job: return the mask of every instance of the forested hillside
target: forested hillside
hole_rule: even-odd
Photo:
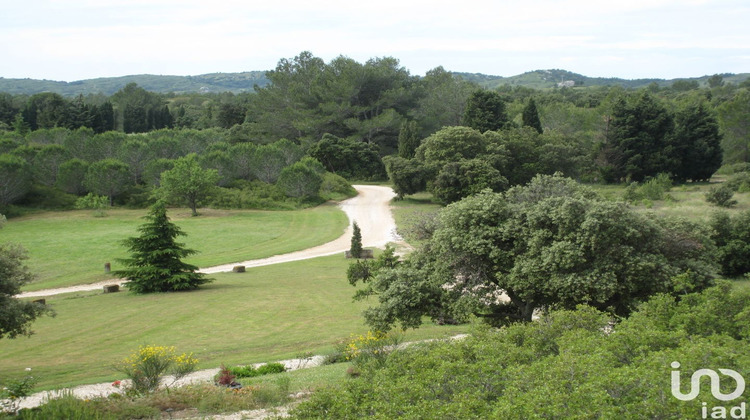
[[[293,58],[280,60],[277,67],[264,75],[268,83],[245,93],[157,93],[131,82],[114,93],[69,97],[49,92],[28,95],[0,93],[0,169],[3,181],[0,208],[37,202],[50,194],[38,192],[40,187],[78,196],[91,192],[108,196],[113,203],[145,204],[150,190],[159,186],[160,173],[172,167],[175,161],[194,153],[203,168],[218,171],[217,185],[224,188],[224,195],[214,196],[215,205],[246,206],[250,196],[278,200],[320,197],[316,189],[325,176],[342,176],[350,180],[385,180],[388,176],[400,196],[427,190],[440,202],[451,203],[487,188],[500,191],[529,182],[535,175],[557,173],[587,182],[643,182],[662,173],[676,182],[708,180],[722,164],[745,164],[750,158],[748,132],[750,82],[734,83],[717,74],[707,79],[705,87],[697,82],[675,83],[667,88],[651,82],[646,88],[628,89],[618,86],[575,86],[541,90],[509,85],[489,90],[439,67],[421,77],[413,76],[394,57],[375,58],[363,63],[341,56],[327,63],[306,51]],[[306,190],[289,184],[311,181]],[[103,180],[120,185],[97,186]],[[297,173],[282,176],[284,168]]]
[[[149,91],[159,93],[213,93],[230,92],[234,93],[253,92],[255,84],[262,88],[270,82],[265,75],[266,71],[248,71],[239,73],[214,73],[191,76],[157,75],[146,74],[90,79],[68,82],[48,80],[28,79],[0,78],[0,92],[30,95],[46,92],[53,92],[67,97],[81,95],[97,94],[110,95],[121,89],[129,83],[135,83]],[[505,77],[477,73],[453,72],[453,74],[485,88],[494,89],[504,86],[518,86],[539,89],[546,89],[564,86],[618,86],[626,88],[643,88],[653,83],[660,87],[670,87],[676,83],[688,86],[703,87],[707,85],[710,76],[701,76],[684,79],[631,79],[591,77],[559,69],[548,70],[536,70],[513,76]],[[720,75],[728,82],[738,84],[748,79],[750,74],[727,74]]]

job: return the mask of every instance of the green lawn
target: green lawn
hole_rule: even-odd
[[[16,242],[27,248],[30,258],[26,263],[38,279],[25,287],[26,291],[88,283],[106,279],[110,276],[104,274],[104,264],[109,261],[114,269],[122,268],[115,259],[128,257],[127,250],[120,244],[123,239],[137,234],[136,228],[144,223],[145,210],[117,210],[108,210],[106,217],[93,217],[90,211],[47,212],[10,220],[0,234],[0,242]],[[345,214],[331,203],[310,209],[295,211],[267,211],[235,210],[231,211],[203,209],[200,217],[191,217],[189,209],[170,209],[169,217],[186,232],[187,236],[180,239],[189,247],[200,252],[185,261],[202,267],[265,257],[304,249],[330,241],[343,234],[348,222]]]
[[[57,312],[56,318],[42,317],[33,324],[34,336],[0,341],[0,378],[21,376],[25,367],[31,367],[42,388],[52,388],[120,379],[121,375],[110,367],[142,344],[173,345],[180,352],[193,352],[200,360],[199,368],[214,368],[222,364],[244,364],[273,361],[294,357],[307,352],[322,354],[331,352],[336,341],[368,330],[362,321],[361,312],[370,302],[351,302],[355,289],[348,284],[345,275],[349,262],[340,255],[316,259],[249,269],[246,273],[228,273],[215,275],[216,281],[196,291],[164,294],[134,295],[124,292],[109,294],[94,292],[60,295],[48,298],[48,302]],[[464,332],[468,327],[441,327],[429,325],[404,335],[405,340],[439,337]]]

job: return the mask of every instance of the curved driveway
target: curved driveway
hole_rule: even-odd
[[[376,247],[381,248],[390,242],[399,242],[403,240],[396,234],[396,225],[390,209],[390,202],[396,195],[390,187],[363,185],[354,185],[359,195],[341,202],[339,206],[347,215],[349,219],[349,225],[343,235],[331,242],[303,250],[256,260],[244,261],[199,269],[198,271],[206,274],[232,271],[234,266],[241,265],[249,268],[301,260],[342,253],[350,248],[352,232],[352,222],[356,221],[361,230],[363,247]],[[54,289],[49,289],[23,293],[16,296],[20,298],[46,296],[79,291],[84,291],[101,289],[105,284],[114,284],[113,279],[104,282]],[[119,285],[125,282],[119,281]]]

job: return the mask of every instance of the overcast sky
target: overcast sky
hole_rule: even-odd
[[[52,79],[68,81],[135,74],[194,75],[215,72],[233,72],[273,69],[281,58],[291,58],[306,50],[328,62],[341,54],[361,62],[373,57],[393,56],[413,74],[420,75],[438,66],[454,71],[510,76],[537,69],[564,69],[594,77],[657,78],[695,77],[709,74],[750,72],[750,0],[566,0],[478,1],[404,0],[338,1],[310,0],[0,0],[0,77]]]

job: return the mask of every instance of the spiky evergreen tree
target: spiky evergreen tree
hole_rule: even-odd
[[[536,105],[534,99],[530,97],[527,104],[524,108],[522,114],[522,120],[523,126],[528,126],[535,129],[539,134],[543,134],[543,130]]]
[[[131,258],[117,260],[127,267],[127,269],[115,271],[114,274],[127,279],[126,287],[136,293],[145,293],[189,290],[194,289],[203,284],[212,281],[196,271],[198,267],[182,262],[182,258],[196,253],[196,251],[184,248],[184,244],[175,241],[176,237],[184,234],[179,227],[169,221],[164,204],[160,202],[152,207],[148,215],[144,217],[148,222],[137,228],[141,236],[129,238],[122,242],[130,249]]]
[[[360,258],[362,253],[362,240],[361,231],[358,225],[355,220],[353,223],[353,233],[351,241],[350,253],[353,258]]]

